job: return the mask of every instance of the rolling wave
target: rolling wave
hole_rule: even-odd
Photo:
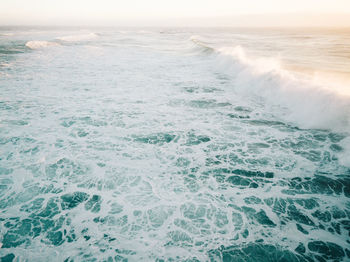
[[[209,44],[207,43],[198,36],[191,36],[190,39],[190,41],[194,44],[196,49],[201,52],[211,54],[216,52],[215,48],[209,46]]]
[[[295,122],[302,128],[331,129],[337,131],[350,132],[350,95],[345,94],[347,87],[339,87],[335,88],[331,83],[316,81],[311,77],[303,74],[289,71],[283,68],[279,60],[272,58],[252,58],[247,56],[245,50],[240,46],[232,47],[214,48],[208,45],[203,41],[195,37],[191,37],[191,41],[204,52],[216,55],[217,62],[217,66],[228,74],[233,80],[234,90],[242,94],[262,96],[268,105],[274,106],[277,105],[287,109],[276,113],[288,121]]]

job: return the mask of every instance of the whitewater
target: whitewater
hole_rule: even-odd
[[[350,29],[284,29],[86,28],[56,28],[0,27],[0,259],[4,261],[350,261]]]

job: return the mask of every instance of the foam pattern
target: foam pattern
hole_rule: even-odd
[[[197,45],[190,41],[187,34],[158,34],[154,32],[111,32],[107,31],[75,45],[62,43],[59,48],[26,49],[25,44],[31,39],[16,40],[22,52],[9,52],[0,57],[9,66],[0,68],[0,89],[0,234],[0,256],[2,261],[132,261],[346,261],[350,259],[350,172],[346,155],[349,136],[346,130],[306,127],[292,117],[293,107],[280,103],[271,103],[265,94],[241,92],[242,74],[218,63],[218,55],[211,52],[199,52]],[[251,85],[258,84],[261,79],[261,75],[248,74]],[[56,38],[47,36],[47,42]]]

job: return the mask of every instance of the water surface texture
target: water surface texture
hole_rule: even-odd
[[[0,225],[0,261],[350,261],[350,88],[348,79],[350,72],[350,30],[321,30],[165,29],[92,29],[4,28],[0,28]]]

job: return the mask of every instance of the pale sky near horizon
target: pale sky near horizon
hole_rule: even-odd
[[[350,0],[239,0],[178,0],[174,1],[164,0],[129,0],[125,1],[111,0],[0,0],[0,25],[22,24],[51,25],[85,24],[110,25],[134,23],[143,22],[147,25],[147,21],[171,23],[178,19],[184,19],[197,18],[199,22],[200,18],[212,17],[219,18],[214,22],[227,23],[239,23],[238,19],[230,21],[230,17],[240,17],[248,15],[252,18],[259,17],[261,21],[256,20],[257,24],[268,20],[269,15],[277,21],[293,24],[294,19],[300,26],[304,23],[312,25],[313,21],[319,21],[315,24],[320,23],[350,26]],[[284,15],[289,13],[289,21]],[[323,16],[331,13],[332,17]],[[309,19],[299,19],[304,16]],[[224,20],[219,20],[224,17]]]

